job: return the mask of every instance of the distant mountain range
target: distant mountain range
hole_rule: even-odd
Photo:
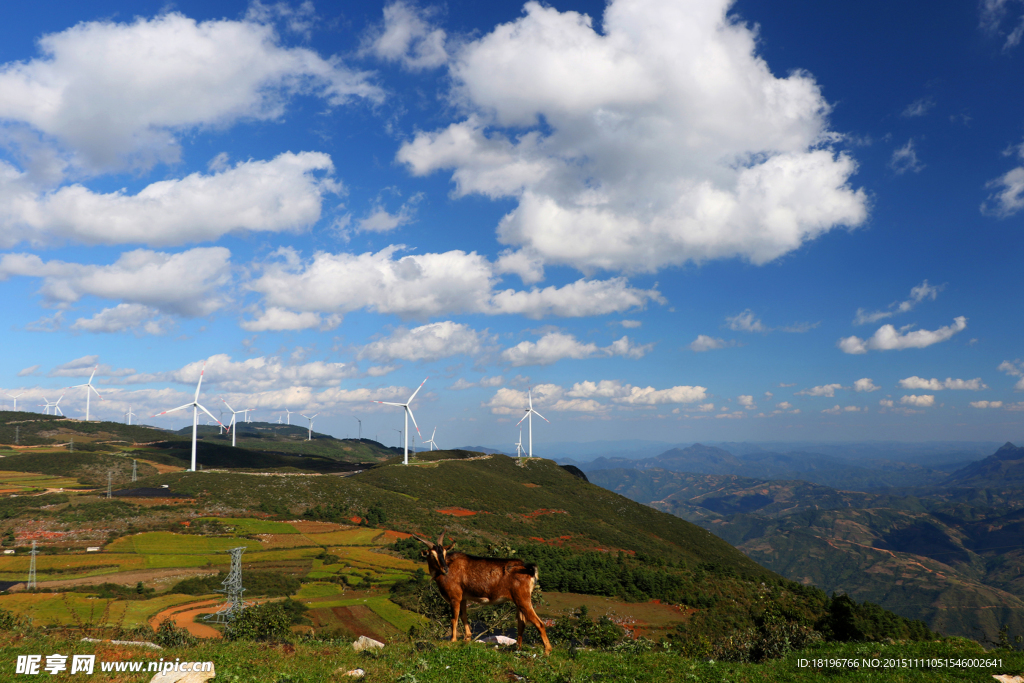
[[[950,471],[950,464],[929,468],[911,462],[873,460],[860,467],[821,453],[777,453],[752,450],[739,455],[717,447],[700,445],[671,449],[652,458],[625,463],[608,458],[581,465],[591,482],[703,526],[763,565],[791,579],[815,585],[827,591],[843,590],[859,600],[869,600],[910,618],[924,619],[935,630],[995,641],[999,628],[1007,624],[1015,634],[1024,631],[1024,450],[1008,442],[989,456]],[[828,481],[871,484],[865,488],[825,486]]]

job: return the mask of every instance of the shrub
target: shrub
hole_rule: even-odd
[[[198,639],[185,629],[177,626],[169,619],[165,619],[159,626],[153,639],[156,644],[162,647],[192,647],[198,644]]]
[[[225,639],[232,640],[270,641],[285,640],[290,636],[292,620],[291,616],[281,603],[266,603],[265,604],[249,607],[242,611],[226,628],[224,632]]]

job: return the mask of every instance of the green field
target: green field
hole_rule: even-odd
[[[196,535],[187,535],[168,532],[149,532],[118,539],[108,545],[105,550],[109,552],[132,552],[143,555],[167,555],[206,554],[226,551],[233,548],[243,546],[250,550],[258,550],[262,547],[258,541],[228,537],[211,537]]]
[[[200,517],[196,522],[206,522],[213,521],[222,525],[230,532],[243,535],[252,534],[298,534],[299,532],[295,527],[286,523],[258,519],[244,518]]]

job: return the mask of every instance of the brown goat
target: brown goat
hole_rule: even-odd
[[[461,613],[465,629],[465,638],[468,643],[472,639],[467,613],[467,602],[475,602],[489,604],[499,604],[511,599],[517,609],[517,647],[521,649],[526,622],[532,623],[540,632],[546,654],[550,654],[552,649],[544,626],[532,607],[531,594],[539,574],[537,566],[515,559],[482,558],[451,551],[454,541],[447,548],[443,544],[443,531],[435,544],[416,536],[417,540],[427,545],[427,549],[421,551],[421,556],[427,559],[429,572],[452,609],[452,643],[458,640],[458,622]]]

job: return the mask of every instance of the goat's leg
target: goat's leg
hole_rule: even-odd
[[[472,641],[470,625],[468,619],[468,609],[467,600],[464,598],[461,603],[462,616],[465,632],[465,639],[467,643]]]
[[[527,620],[535,626],[536,626],[541,635],[545,650],[545,655],[550,655],[552,648],[547,636],[545,627],[537,615],[530,603],[527,603],[522,606],[522,611],[525,615]]]
[[[526,623],[525,616],[521,610],[517,610],[517,649],[521,651],[523,643],[523,639]]]
[[[451,604],[453,612],[452,623],[452,633],[451,642],[456,642],[458,637],[458,624],[460,612],[460,602],[453,600]]]

